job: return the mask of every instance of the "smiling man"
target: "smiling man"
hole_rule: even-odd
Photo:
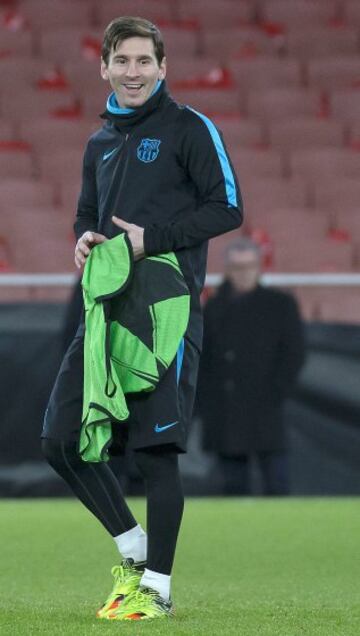
[[[166,60],[164,56],[161,60],[157,58],[152,40],[139,37],[132,38],[114,43],[116,48],[109,52],[105,52],[105,58],[101,63],[101,74],[104,79],[109,81],[119,103],[125,108],[135,108],[143,105],[156,88],[158,82],[164,79],[166,74]]]
[[[133,620],[170,617],[173,613],[170,589],[171,573],[183,509],[183,495],[178,465],[178,454],[186,451],[186,441],[194,400],[202,332],[200,294],[205,280],[207,243],[210,238],[238,227],[242,220],[242,205],[239,187],[220,134],[212,122],[202,114],[175,102],[168,93],[165,82],[166,60],[161,34],[157,27],[143,18],[121,17],[114,20],[105,31],[102,50],[101,77],[110,83],[112,91],[107,101],[103,127],[90,138],[84,154],[82,187],[77,208],[75,261],[80,270],[84,267],[93,247],[126,232],[135,270],[153,256],[153,261],[174,263],[190,297],[190,314],[185,335],[175,357],[154,391],[143,394],[132,393],[127,399],[130,416],[128,422],[114,422],[111,454],[121,453],[125,446],[133,450],[135,461],[144,479],[147,499],[147,535],[136,521],[126,503],[118,481],[107,463],[86,463],[79,453],[84,383],[84,319],[66,354],[49,401],[43,428],[43,451],[49,462],[111,535],[123,559],[121,565],[113,567],[114,588],[97,615],[100,619]],[[157,343],[148,344],[156,350]]]

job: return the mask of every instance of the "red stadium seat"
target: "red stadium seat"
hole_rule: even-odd
[[[254,218],[257,222],[267,210],[276,210],[277,208],[298,207],[306,208],[308,201],[308,196],[307,187],[305,181],[301,179],[294,179],[272,178],[247,179],[242,188],[242,193],[244,198],[246,214],[245,221],[249,220],[250,224]]]
[[[334,227],[344,231],[348,233],[350,238],[354,242],[359,246],[360,244],[360,222],[359,207],[358,202],[353,208],[348,204],[344,205],[343,207],[338,209],[337,213],[333,217],[333,223]]]
[[[42,57],[54,63],[62,65],[66,62],[81,62],[83,59],[89,61],[88,57],[88,49],[86,45],[89,39],[99,44],[99,50],[101,43],[103,34],[101,30],[97,30],[86,28],[86,25],[78,25],[80,26],[65,27],[54,29],[47,29],[42,32],[40,38],[40,48]],[[96,56],[96,61],[91,59],[96,65],[99,74],[100,64],[100,49]]]
[[[277,271],[292,272],[318,272],[322,271],[333,272],[348,272],[352,270],[353,262],[353,246],[349,243],[337,243],[333,242],[328,239],[318,240],[312,240],[310,235],[305,241],[297,240],[289,242],[285,240],[282,244],[275,244],[275,262]]]
[[[25,239],[25,235],[29,236],[29,226],[36,233],[41,233],[41,235],[46,237],[52,233],[59,236],[59,240],[68,238],[70,228],[69,221],[64,218],[56,207],[51,205],[43,205],[26,203],[24,204],[11,202],[11,214],[9,213],[5,216],[1,215],[0,228],[1,233],[7,235],[11,244],[20,244],[24,249],[24,244],[28,242],[29,238]]]
[[[358,0],[346,0],[344,3],[344,15],[345,19],[349,25],[353,25],[360,26],[360,6]]]
[[[54,187],[49,183],[40,182],[33,179],[26,179],[19,176],[15,176],[12,178],[2,178],[0,184],[0,212],[10,212],[13,206],[28,206],[32,207],[41,206],[46,206],[50,207],[54,202]]]
[[[296,289],[296,295],[301,305],[302,312],[306,319],[346,323],[359,321],[358,308],[358,304],[357,300],[354,296],[354,290],[350,287],[334,286],[316,287],[304,287]]]
[[[329,120],[317,120],[313,118],[299,118],[297,119],[290,119],[280,122],[271,123],[269,129],[269,140],[272,147],[281,149],[290,150],[294,148],[303,148],[329,146],[341,147],[344,143],[344,126],[340,122]]]
[[[19,85],[21,85],[22,89],[26,89],[35,85],[37,80],[46,72],[53,69],[53,64],[48,60],[24,56],[14,57],[0,59],[0,78],[1,76],[0,92],[2,95],[9,90],[19,91]]]
[[[252,230],[260,227],[268,232],[276,244],[281,244],[286,243],[290,245],[294,242],[302,243],[308,240],[320,240],[325,239],[329,226],[329,220],[325,217],[321,215],[315,215],[309,208],[288,206],[284,207],[272,207],[270,205],[253,214],[250,222],[250,226]]]
[[[82,170],[83,153],[83,149],[72,149],[70,152],[69,149],[61,149],[54,153],[50,146],[47,153],[42,153],[39,157],[39,164],[40,178],[48,180],[56,184],[60,184],[69,180],[73,182],[78,178],[80,179]]]
[[[286,36],[287,51],[290,56],[306,60],[313,58],[351,55],[355,56],[358,50],[358,32],[353,28],[343,28],[339,29],[327,27],[310,27],[305,30],[297,31],[299,30],[291,31]]]
[[[16,31],[1,29],[0,50],[0,59],[5,60],[14,56],[31,56],[33,51],[33,35],[30,29],[22,31]]]
[[[330,99],[331,113],[333,116],[346,122],[353,123],[359,121],[360,103],[360,90],[343,90],[341,91],[336,91],[332,92]]]
[[[355,297],[353,291],[350,296],[345,296],[343,291],[338,288],[333,291],[332,297],[324,300],[320,299],[319,306],[320,320],[327,322],[343,323],[360,324],[360,299]]]
[[[73,94],[84,102],[95,93],[102,95],[103,111],[105,108],[106,98],[112,90],[108,82],[104,81],[101,77],[100,72],[100,64],[98,59],[96,62],[90,62],[80,58],[77,62],[72,61],[64,63],[64,72],[71,84]],[[89,113],[90,116],[96,119],[97,111],[92,112],[94,113]]]
[[[7,141],[13,139],[15,134],[14,126],[11,121],[0,119],[0,142],[3,141]]]
[[[234,89],[195,89],[188,89],[190,90],[178,89],[172,91],[174,98],[182,104],[189,105],[196,110],[200,111],[206,115],[215,117],[227,113],[234,113],[240,111],[240,103],[238,91]]]
[[[350,271],[356,264],[354,244],[360,245],[359,199],[360,145],[360,60],[359,49],[360,1],[352,0],[221,0],[104,0],[100,3],[77,0],[18,0],[18,9],[32,27],[14,32],[2,30],[0,48],[0,178],[0,234],[10,241],[17,271],[74,271],[72,229],[80,188],[84,144],[93,131],[103,124],[96,116],[104,110],[110,86],[100,78],[99,59],[103,28],[118,15],[141,15],[159,24],[164,36],[169,68],[169,87],[175,98],[209,116],[222,132],[241,185],[245,210],[245,226],[210,242],[208,272],[223,271],[223,248],[246,231],[263,231],[274,245],[275,268],[280,271]],[[37,81],[56,68],[70,84],[65,90],[37,90]],[[308,313],[319,311],[326,317],[334,315],[335,307],[325,299],[318,304],[308,299]],[[43,249],[29,242],[23,219],[42,235]],[[53,119],[49,113],[62,106],[75,111],[74,120]],[[23,148],[6,148],[7,141],[25,141]],[[220,79],[212,88],[205,83],[218,75]],[[332,241],[328,235],[329,227],[334,230]]]
[[[37,204],[33,205],[20,203],[11,205],[11,214],[7,214],[7,219],[1,219],[0,224],[0,231],[8,235],[9,240],[13,246],[20,245],[24,248],[24,244],[28,242],[24,237],[29,234],[29,227],[36,233],[41,233],[41,236],[46,238],[52,234],[59,237],[59,240],[68,240],[71,227],[68,221],[59,211],[59,209],[51,205],[46,206]]]
[[[330,20],[337,16],[337,12],[338,4],[337,0],[327,0],[325,3],[320,0],[313,0],[309,1],[305,0],[267,0],[262,5],[262,15],[263,19],[275,23],[283,24],[294,29],[301,29],[318,24],[325,24]]]
[[[165,52],[168,60],[170,64],[175,64],[178,57],[182,57],[186,51],[186,55],[195,55],[199,53],[200,47],[199,33],[198,29],[182,27],[173,22],[169,22],[168,24],[164,23],[163,25],[160,23],[161,32],[164,40]]]
[[[196,80],[200,81],[212,74],[220,70],[221,66],[219,60],[215,57],[210,57],[206,56],[196,57],[187,54],[180,57],[176,57],[172,60],[168,59],[168,75],[166,79],[170,90],[176,90],[177,86],[176,85],[180,82],[190,82],[194,83]]]
[[[97,128],[104,124],[103,120],[99,119],[99,115],[103,113],[106,108],[107,98],[111,91],[112,90],[109,85],[104,82],[99,81],[99,83],[94,86],[92,91],[84,93],[76,92],[77,99],[81,99],[81,111],[84,117],[89,120],[91,118],[94,123],[98,122]]]
[[[60,120],[53,118],[44,118],[42,119],[35,119],[30,127],[26,122],[22,122],[21,131],[21,137],[26,141],[30,142],[37,152],[43,152],[47,153],[49,148],[56,148],[56,152],[60,148],[72,148],[79,149],[83,148],[89,137],[95,130],[95,125],[91,125],[88,121],[72,121]],[[97,128],[102,125],[100,119]]]
[[[75,271],[74,258],[74,245],[67,238],[61,239],[50,233],[48,236],[42,234],[42,245],[40,250],[36,242],[27,241],[26,250],[24,250],[24,246],[25,236],[22,237],[21,243],[16,243],[13,249],[14,255],[14,267],[20,272],[48,273],[65,272]]]
[[[239,59],[251,59],[259,55],[264,56],[269,56],[276,55],[277,49],[274,40],[270,38],[262,31],[253,27],[247,26],[240,27],[233,23],[230,27],[225,29],[218,26],[216,29],[205,29],[202,35],[203,48],[206,55],[212,56],[216,55],[221,61],[226,61],[232,58]]]
[[[258,57],[253,59],[234,59],[229,62],[229,67],[231,72],[241,91],[246,91],[250,89],[260,89],[269,88],[299,86],[301,82],[301,67],[299,61],[295,59],[270,59],[267,57]]]
[[[311,305],[311,311],[308,316],[310,320],[338,322],[344,323],[358,321],[356,303],[355,301],[353,310],[350,305],[354,298],[353,288],[340,286],[325,286],[327,287],[302,288],[297,291],[297,295],[301,303],[301,308]],[[338,312],[336,305],[338,305]]]
[[[2,110],[3,116],[13,120],[19,121],[24,120],[29,124],[29,117],[47,116],[56,108],[65,106],[69,106],[73,103],[74,99],[72,95],[69,91],[41,91],[35,88],[30,88],[22,87],[20,99],[18,90],[12,89],[6,93],[6,99],[2,99]]]
[[[325,89],[333,89],[341,87],[356,87],[360,85],[360,55],[354,55],[352,56],[346,56],[321,59],[313,59],[309,61],[308,68],[308,78],[310,86],[316,86]]]
[[[0,149],[0,173],[1,179],[10,177],[13,178],[30,178],[36,175],[36,167],[33,155],[30,151],[21,151]]]
[[[298,150],[293,151],[290,157],[291,167],[293,176],[299,176],[304,177],[314,182],[320,179],[338,179],[342,177],[358,177],[360,170],[360,153],[344,149],[322,148],[324,149]]]
[[[121,0],[121,4],[118,0],[102,0],[102,2],[96,3],[96,21],[101,28],[105,28],[113,19],[122,15],[135,16],[140,16],[145,18],[158,24],[162,20],[171,20],[174,16],[175,8],[174,3],[169,0]]]
[[[255,178],[270,177],[280,177],[283,173],[283,167],[281,155],[277,151],[265,150],[240,149],[233,150],[231,158],[240,182],[246,189],[246,182]]]
[[[51,0],[51,2],[45,2],[41,0],[21,0],[18,6],[19,12],[25,16],[34,29],[47,29],[52,27],[82,25],[82,26],[91,25],[92,21],[92,7],[91,3],[85,2],[75,2],[72,0]]]
[[[317,209],[331,212],[336,211],[340,220],[342,212],[349,208],[354,209],[359,206],[360,196],[360,182],[358,176],[351,178],[346,178],[328,179],[315,181],[314,186],[314,203]]]
[[[222,0],[220,6],[218,0],[196,0],[196,3],[192,0],[180,0],[179,7],[179,12],[180,18],[186,20],[190,18],[198,21],[204,31],[207,30],[222,27],[228,27],[245,22],[249,22],[255,17],[255,5],[245,0]]]
[[[7,215],[6,222],[2,225],[2,216],[0,222],[0,232],[3,232],[8,239],[11,252],[13,256],[13,265],[17,271],[38,272],[72,271],[75,267],[73,258],[75,241],[72,237],[71,221],[60,213],[59,209],[52,207],[23,205],[25,206],[12,206],[11,215]],[[41,250],[37,241],[29,241],[29,226],[35,235],[41,235]]]
[[[217,63],[208,69],[205,73],[199,74],[195,74],[189,70],[187,77],[174,82],[172,85],[173,90],[208,89],[214,90],[217,89],[226,90],[230,88],[234,88],[235,84],[231,73],[228,68]]]
[[[308,321],[317,320],[319,315],[319,308],[315,298],[313,294],[308,294],[308,290],[306,287],[302,288],[296,287],[291,290],[295,297],[300,307],[301,317],[302,315],[303,320]]]
[[[73,215],[73,219],[75,219],[76,210],[81,187],[81,181],[80,174],[77,181],[63,183],[61,186],[60,196],[60,200],[62,208],[65,214],[69,216]]]
[[[95,30],[80,25],[72,28],[59,28],[43,32],[41,38],[41,52],[43,56],[53,61],[58,63],[79,61],[84,59],[90,61],[97,54],[95,61],[98,67],[99,65],[103,32],[101,29]],[[175,59],[181,49],[187,55],[195,55],[199,50],[198,32],[194,30],[182,29],[175,26],[170,25],[162,27],[161,31],[164,39],[166,54],[169,58],[171,62],[172,55]],[[93,41],[93,49],[88,48]]]
[[[286,119],[302,117],[312,117],[316,116],[320,108],[320,95],[317,89],[308,90],[301,88],[272,88],[261,90],[251,91],[248,96],[248,115],[255,118],[271,121],[282,121]]]
[[[358,150],[360,150],[360,125],[359,121],[357,122],[352,124],[349,129],[348,132],[348,142],[349,146]]]
[[[216,117],[212,119],[222,133],[225,142],[231,153],[232,149],[244,147],[255,147],[263,145],[263,131],[259,122],[253,121],[248,119],[219,117]]]

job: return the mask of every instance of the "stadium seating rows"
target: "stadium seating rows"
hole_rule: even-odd
[[[169,87],[176,98],[211,116],[223,133],[242,187],[247,217],[242,232],[254,233],[263,245],[267,269],[295,271],[347,271],[360,268],[357,256],[360,233],[358,216],[360,157],[360,3],[356,0],[220,0],[122,0],[121,13],[144,15],[158,23],[164,35],[169,64]],[[0,203],[0,267],[20,271],[71,271],[72,255],[71,225],[79,189],[84,142],[98,126],[97,115],[103,110],[108,89],[98,74],[103,27],[119,12],[118,0],[52,0],[51,4],[38,0],[0,1]],[[48,241],[49,248],[38,251],[29,247],[21,228],[23,214]],[[233,233],[215,240],[210,248],[209,271],[222,270],[221,249],[233,238]],[[50,227],[56,227],[58,238],[53,242]]]

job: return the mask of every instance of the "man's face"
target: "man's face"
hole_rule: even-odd
[[[149,97],[154,89],[158,80],[164,79],[166,74],[166,61],[164,57],[159,67],[155,53],[152,39],[140,37],[131,37],[119,43],[115,51],[111,51],[107,66],[102,59],[101,66],[101,74],[104,79],[109,81],[111,86],[115,93],[119,106],[123,108],[135,108],[143,105]]]
[[[260,274],[260,263],[259,258],[255,251],[251,250],[235,250],[230,251],[226,268],[226,276],[236,290],[240,292],[249,291],[255,288],[258,282]]]

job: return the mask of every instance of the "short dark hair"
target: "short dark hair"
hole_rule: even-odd
[[[241,237],[229,244],[227,246],[225,250],[225,259],[228,263],[230,259],[230,254],[235,251],[241,252],[248,251],[252,251],[259,259],[261,256],[261,250],[260,246],[248,237]]]
[[[155,54],[159,67],[165,55],[163,38],[159,29],[151,22],[141,17],[121,16],[113,20],[105,29],[103,39],[101,56],[106,65],[108,64],[111,52],[115,50],[120,42],[132,37],[140,37],[152,39],[154,46]]]

